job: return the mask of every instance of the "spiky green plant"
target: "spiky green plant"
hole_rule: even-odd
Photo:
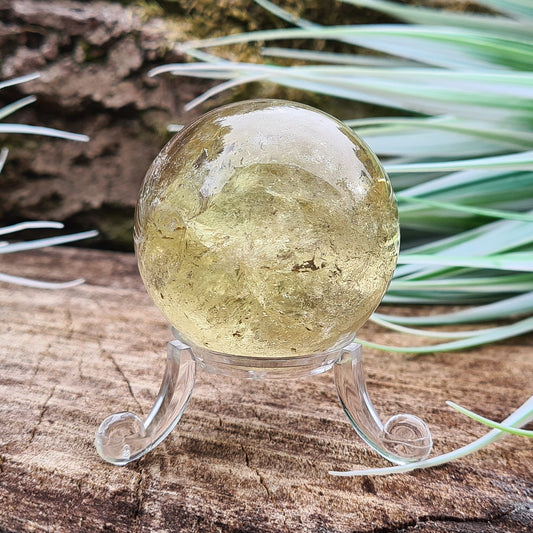
[[[464,349],[533,331],[533,92],[533,4],[522,0],[477,0],[478,4],[494,14],[458,13],[379,0],[340,0],[345,3],[377,10],[403,21],[395,24],[323,26],[294,16],[268,0],[255,1],[296,28],[259,31],[186,43],[178,47],[197,60],[193,63],[166,65],[151,70],[152,75],[165,73],[226,80],[187,104],[188,110],[221,92],[249,82],[269,82],[326,95],[388,107],[391,114],[377,118],[358,118],[346,121],[382,157],[398,197],[403,243],[398,267],[384,302],[398,304],[457,304],[470,306],[453,312],[412,317],[375,313],[371,320],[391,329],[424,337],[446,339],[443,343],[411,347],[385,346],[358,339],[362,344],[389,351],[424,353]],[[225,45],[293,39],[325,39],[358,46],[367,52],[340,53],[273,47],[263,47],[264,64],[232,62],[203,49]],[[460,450],[413,465],[360,473],[387,473],[434,465],[471,453],[533,419],[533,397],[485,437]],[[502,325],[458,331],[423,330],[416,327],[491,322],[503,319],[509,321]],[[288,59],[298,63],[287,66]]]
[[[27,242],[21,242],[9,243],[5,241],[0,241],[0,255],[21,251],[68,243],[97,236],[98,231],[87,231],[75,234],[35,240]],[[77,141],[85,142],[89,140],[87,136],[44,127],[12,123],[0,123],[0,133],[17,133],[43,135]],[[46,282],[0,273],[0,281],[4,282],[39,288],[54,289],[72,287],[84,282],[83,278],[65,282]],[[40,229],[47,228],[60,229],[64,227],[62,223],[45,221],[36,221],[32,222],[25,222],[0,228],[0,236],[2,236],[29,229]],[[35,101],[35,96],[28,96],[0,109],[0,120]],[[32,80],[38,78],[39,74],[28,75],[8,80],[0,83],[0,89]],[[0,173],[5,163],[8,153],[7,148],[1,148],[0,153]]]
[[[344,2],[379,9],[411,24],[365,25],[325,27],[294,17],[267,0],[256,0],[260,5],[300,28],[253,32],[188,43],[180,47],[200,62],[168,65],[151,70],[152,76],[162,73],[228,79],[187,104],[190,109],[210,97],[236,85],[260,80],[343,98],[367,102],[411,112],[412,116],[346,120],[383,159],[398,197],[403,241],[398,267],[384,302],[410,304],[478,304],[468,309],[437,315],[406,317],[376,313],[371,319],[384,326],[424,337],[454,339],[444,343],[413,347],[381,346],[359,339],[362,343],[381,349],[421,353],[461,349],[533,331],[533,263],[533,120],[533,39],[530,30],[533,19],[533,9],[519,0],[483,0],[479,3],[502,11],[503,15],[458,14],[376,0],[343,0]],[[312,63],[293,65],[235,63],[199,49],[227,44],[297,38],[338,40],[374,51],[370,54],[331,53],[308,50],[264,48],[264,56],[290,58]],[[491,321],[519,317],[510,325],[456,332],[427,331],[411,327]]]

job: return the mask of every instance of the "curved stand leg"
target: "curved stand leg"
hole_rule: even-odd
[[[195,382],[195,362],[190,347],[176,340],[168,343],[167,354],[167,365],[164,377],[155,403],[144,422],[135,414],[128,412],[120,412],[109,416],[101,424],[97,432],[95,442],[98,453],[105,461],[117,465],[124,465],[140,458],[164,440],[179,421],[189,402]]]
[[[335,365],[335,381],[339,397],[345,412],[353,426],[362,439],[384,457],[394,463],[404,464],[425,459],[429,454],[432,448],[432,439],[429,430],[424,422],[416,416],[405,414],[400,414],[392,417],[383,425],[368,396],[362,362],[362,350],[361,345],[352,343],[343,352]]]

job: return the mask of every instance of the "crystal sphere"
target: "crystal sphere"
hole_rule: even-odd
[[[135,215],[134,239],[140,272],[148,293],[185,342],[216,352],[257,357],[290,357],[324,352],[348,344],[382,299],[396,266],[399,244],[398,209],[387,174],[368,146],[343,123],[320,111],[298,103],[278,100],[252,100],[224,106],[205,114],[172,138],[153,162],[143,182]]]

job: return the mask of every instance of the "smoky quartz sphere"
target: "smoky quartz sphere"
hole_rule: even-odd
[[[142,186],[136,210],[134,237],[140,272],[150,296],[186,343],[212,351],[254,357],[293,357],[330,351],[349,343],[380,302],[390,282],[397,261],[399,238],[397,207],[388,177],[371,149],[345,125],[329,115],[302,104],[277,100],[252,100],[222,107],[207,113],[180,132],[162,149],[149,169]]]

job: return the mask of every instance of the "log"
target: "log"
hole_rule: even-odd
[[[441,467],[392,476],[340,478],[329,475],[328,470],[384,466],[388,464],[358,438],[345,417],[337,400],[331,373],[297,380],[250,381],[199,372],[191,403],[177,427],[162,444],[140,460],[120,468],[101,461],[94,448],[94,434],[101,420],[113,411],[126,410],[146,414],[150,409],[164,370],[165,346],[170,337],[169,327],[146,295],[131,254],[61,248],[1,256],[1,272],[60,281],[83,276],[87,283],[69,290],[49,291],[4,284],[0,285],[0,531],[227,532],[383,532],[417,531],[448,532],[531,532],[533,514],[532,447],[528,439],[511,436],[469,457]],[[524,336],[474,350],[414,357],[364,350],[370,392],[381,413],[414,412],[429,423],[435,442],[434,454],[453,450],[484,434],[487,429],[459,415],[444,404],[448,398],[493,419],[503,419],[530,396],[533,371],[532,336]],[[414,339],[367,324],[359,336],[384,343],[412,344]],[[443,311],[438,309],[405,308],[401,311],[412,314]]]

